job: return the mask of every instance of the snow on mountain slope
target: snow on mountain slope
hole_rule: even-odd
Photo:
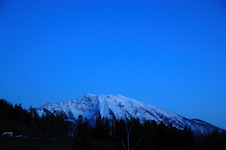
[[[188,119],[181,116],[172,112],[159,108],[153,106],[136,100],[125,97],[121,95],[100,95],[88,94],[81,98],[65,101],[67,102],[52,104],[46,104],[36,109],[39,116],[40,116],[52,113],[55,114],[61,114],[70,121],[74,121],[78,118],[79,114],[91,121],[89,122],[94,122],[96,117],[101,116],[110,119],[114,119],[139,118],[140,122],[143,123],[147,120],[153,121],[154,119],[157,123],[164,122],[167,126],[170,122],[175,127],[179,129],[184,129],[184,127],[190,128],[195,134],[205,134],[210,133],[216,130],[222,132],[223,130],[203,121],[195,119]]]

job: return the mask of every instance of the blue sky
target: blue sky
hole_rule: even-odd
[[[226,3],[222,0],[177,0],[157,1],[153,0],[135,1],[78,1],[44,0],[40,1],[24,0],[2,0],[0,4],[0,80],[0,97],[8,100],[13,103],[21,103],[24,107],[29,108],[29,106],[38,107],[48,102],[53,103],[81,97],[86,94],[119,94],[145,102],[177,113],[188,118],[198,118],[222,128],[226,129],[226,18]]]

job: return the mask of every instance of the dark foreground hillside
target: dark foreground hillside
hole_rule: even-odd
[[[60,139],[36,139],[24,138],[6,137],[1,137],[1,142],[0,144],[1,150],[70,150],[72,149],[73,139],[66,138]]]
[[[226,133],[219,133],[216,131],[210,134],[201,136],[195,136],[190,129],[179,130],[175,128],[170,124],[167,126],[162,123],[158,124],[155,122],[150,122],[148,121],[143,124],[140,123],[138,118],[132,118],[126,121],[122,120],[109,120],[106,118],[96,118],[96,125],[91,127],[87,119],[82,117],[81,115],[76,119],[76,124],[70,122],[64,121],[63,116],[54,116],[52,113],[40,118],[31,107],[28,112],[22,108],[21,105],[14,105],[14,106],[5,100],[0,100],[0,130],[1,134],[0,141],[0,150],[122,150],[134,149],[137,150],[193,150],[226,150]],[[7,132],[11,133],[8,135],[3,135]]]
[[[74,140],[73,138],[69,138],[49,139],[43,139],[39,140],[35,139],[23,139],[8,137],[1,137],[0,139],[1,141],[0,146],[1,150],[71,150],[82,149],[80,144],[74,145]],[[90,139],[87,143],[87,145],[86,149],[99,150],[117,150],[117,146],[119,143],[111,141],[91,140]]]

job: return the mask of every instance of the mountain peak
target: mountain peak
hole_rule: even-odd
[[[186,127],[190,129],[197,134],[207,134],[217,130],[220,132],[223,130],[203,121],[195,119],[188,119],[177,114],[160,108],[155,107],[149,104],[144,103],[121,95],[111,95],[91,94],[87,94],[81,98],[65,101],[67,102],[52,104],[46,104],[36,109],[37,112],[40,116],[52,113],[56,115],[59,114],[63,114],[70,121],[76,121],[77,117],[80,115],[87,118],[91,123],[94,122],[97,117],[103,117],[111,119],[124,119],[124,120],[132,118],[139,118],[140,122],[143,123],[148,120],[150,121],[154,120],[158,123],[162,122],[166,124],[166,125],[171,124],[175,127],[182,130]]]
[[[97,94],[87,94],[82,97],[87,98],[91,98],[92,99],[96,98],[105,99],[113,99],[126,98],[126,97],[119,94],[115,95],[111,95]]]

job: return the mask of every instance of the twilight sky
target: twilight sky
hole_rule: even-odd
[[[86,94],[119,94],[145,102],[174,112],[188,118],[196,118],[201,119],[226,130],[226,2],[222,0],[145,0],[141,1],[135,0],[121,0],[116,1],[110,0],[89,1],[55,0],[0,0],[0,7],[0,98],[6,99],[14,104],[21,103],[26,109],[30,106],[38,107],[48,102],[53,103],[60,102],[81,97]]]

